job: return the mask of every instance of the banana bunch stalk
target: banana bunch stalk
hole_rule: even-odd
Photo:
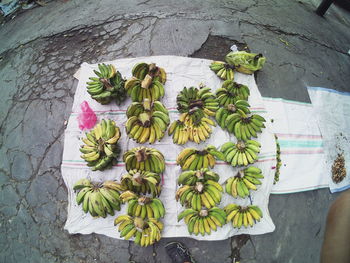
[[[178,109],[180,113],[188,113],[194,123],[200,120],[200,118],[206,115],[210,116],[214,116],[216,111],[218,108],[218,103],[214,94],[210,92],[210,88],[203,86],[199,89],[194,87],[186,88],[186,87],[179,93],[177,97],[177,101]],[[197,116],[197,111],[199,113]]]
[[[116,159],[120,151],[117,143],[120,138],[120,129],[116,126],[114,121],[110,120],[103,120],[95,126],[89,133],[86,133],[86,138],[81,139],[85,145],[83,145],[79,148],[82,153],[81,158],[85,160],[88,166],[92,168],[93,171],[99,170],[103,170],[112,166]]]
[[[151,101],[147,98],[142,101],[144,102],[135,102],[131,103],[126,112],[127,117],[130,118],[133,116],[139,117],[138,116],[142,113],[152,113],[158,111],[162,112],[167,115],[169,114],[168,111],[163,104],[159,101]]]
[[[211,171],[207,168],[203,168],[199,170],[193,170],[185,171],[179,176],[178,181],[178,185],[188,185],[192,186],[196,184],[198,182],[202,182],[207,180],[211,180],[217,182],[219,181],[219,176],[216,172]]]
[[[225,189],[226,192],[236,198],[239,196],[239,197],[244,198],[249,195],[251,190],[257,190],[257,185],[261,185],[261,183],[260,179],[263,179],[264,177],[261,172],[261,169],[251,166],[247,168],[238,172],[236,176],[228,178],[226,182]]]
[[[95,100],[102,104],[107,104],[114,100],[118,105],[126,99],[126,92],[124,87],[125,81],[122,77],[119,71],[117,71],[113,65],[98,64],[99,71],[93,70],[97,77],[90,77],[87,83],[87,91],[91,96]]]
[[[124,161],[126,166],[126,170],[129,171],[135,169],[143,171],[147,171],[151,172],[158,173],[158,174],[163,172],[165,168],[165,161],[164,157],[162,153],[156,149],[152,148],[140,147],[136,147],[124,153],[123,157],[123,161]]]
[[[149,218],[154,218],[158,219],[165,216],[165,209],[163,204],[161,200],[157,198],[153,198],[145,196],[139,196],[134,193],[130,191],[124,191],[120,196],[121,200],[124,202],[128,202],[128,215],[137,217],[141,217],[142,219]]]
[[[168,126],[170,122],[169,115],[161,111],[148,111],[141,113],[137,116],[132,116],[127,120],[126,125],[126,131],[130,137],[139,143],[144,143],[148,141],[149,143],[153,143],[157,140],[160,141],[163,137]]]
[[[245,100],[247,101],[250,94],[250,90],[249,89],[246,85],[240,84],[237,83],[232,80],[226,80],[219,89],[216,90],[216,96],[218,100],[221,105],[230,104],[234,103],[237,100]]]
[[[262,130],[262,128],[265,128],[264,122],[266,121],[262,116],[255,114],[248,114],[248,115],[243,111],[239,109],[238,108],[238,112],[230,115],[226,118],[225,125],[227,129],[230,133],[234,133],[235,137],[239,140],[241,139],[244,140],[251,139],[249,138],[253,137],[257,138],[257,133],[260,133]]]
[[[204,206],[209,209],[220,203],[223,190],[222,186],[218,182],[211,180],[207,180],[202,182],[196,182],[196,184],[192,186],[190,185],[185,185],[179,188],[176,194],[176,200],[178,201],[180,200],[181,205],[194,209],[199,211]]]
[[[189,140],[198,143],[198,144],[202,141],[204,141],[209,138],[212,132],[211,126],[216,126],[215,122],[210,119],[206,117],[202,117],[194,123],[191,117],[188,113],[184,113],[180,115],[180,120],[174,121],[170,126],[168,132],[169,136],[172,135],[174,143],[179,144],[186,144]]]
[[[227,215],[227,219],[226,217],[227,223],[232,222],[233,227],[239,229],[243,226],[246,228],[251,227],[255,224],[260,221],[263,216],[261,209],[257,206],[250,205],[250,206],[243,207],[245,206],[240,206],[236,204],[228,204],[224,209]]]
[[[232,142],[228,142],[222,145],[221,147],[221,151],[225,156],[225,160],[226,162],[231,164],[233,167],[238,166],[246,166],[253,163],[257,161],[258,157],[258,153],[260,152],[260,148],[261,146],[259,142],[252,140],[249,140],[245,141],[238,141],[236,144]]]
[[[234,71],[235,67],[229,64],[222,61],[213,61],[209,67],[210,67],[210,69],[214,71],[218,77],[224,80],[228,80],[226,79],[233,80],[234,78]]]
[[[178,216],[178,221],[183,219],[187,225],[189,233],[192,234],[198,235],[199,233],[203,236],[206,234],[210,235],[212,230],[215,231],[217,230],[217,227],[221,227],[226,224],[226,215],[225,211],[217,207],[215,207],[208,209],[202,209],[198,211],[193,209],[187,209],[181,212]]]
[[[94,183],[87,179],[81,179],[75,183],[73,188],[77,193],[76,197],[76,201],[78,205],[82,204],[82,208],[85,213],[90,213],[94,217],[101,217],[106,218],[107,214],[114,215],[114,210],[120,210],[120,205],[121,201],[119,192],[125,190],[119,183],[112,181],[106,181],[102,183]]]
[[[243,100],[238,100],[233,103],[234,104],[229,104],[219,108],[219,109],[216,113],[216,117],[215,115],[216,120],[220,127],[221,127],[224,129],[226,128],[226,124],[231,124],[228,122],[226,122],[227,118],[231,115],[240,111],[237,110],[239,110],[247,114],[251,113],[250,112],[249,108],[250,106],[247,101]]]
[[[280,170],[281,165],[282,167],[281,153],[280,149],[280,145],[278,141],[278,138],[275,133],[274,137],[275,135],[276,149],[276,167],[274,179],[274,184],[276,184],[279,180]]]
[[[137,193],[140,194],[140,193],[145,194],[150,194],[154,197],[159,196],[161,191],[161,187],[160,183],[161,181],[161,177],[156,173],[134,169],[130,170],[127,174],[123,175],[121,179],[121,183],[126,189]]]
[[[119,225],[118,230],[120,232],[120,236],[127,240],[134,238],[134,243],[143,247],[151,245],[160,240],[161,236],[161,232],[163,228],[163,224],[155,218],[143,219],[139,217],[132,217],[128,215],[121,215],[114,220],[114,226]]]
[[[132,72],[133,76],[131,79],[127,80],[125,84],[125,88],[129,96],[131,96],[132,101],[142,102],[146,98],[152,101],[158,100],[160,98],[164,96],[164,88],[163,84],[165,83],[166,79],[166,74],[164,69],[157,67],[154,63],[150,64],[143,63],[139,63],[134,66]]]
[[[262,54],[258,54],[250,53],[243,51],[238,51],[236,52],[231,52],[227,54],[225,58],[226,62],[232,66],[234,66],[235,70],[241,73],[248,74],[252,74],[256,71],[261,69],[265,63],[266,59]]]

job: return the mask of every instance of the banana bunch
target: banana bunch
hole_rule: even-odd
[[[218,103],[214,94],[210,92],[210,88],[203,86],[202,85],[199,89],[194,87],[186,88],[186,87],[179,93],[177,97],[177,101],[178,109],[180,113],[188,113],[191,118],[193,122],[197,122],[201,116],[205,116],[205,114],[209,116],[214,116],[216,111],[218,108]],[[199,117],[195,116],[196,111],[200,113]]]
[[[137,193],[147,194],[152,194],[153,197],[161,195],[160,194],[161,190],[161,186],[160,184],[161,180],[160,176],[156,173],[151,172],[147,171],[143,171],[135,169],[131,170],[129,170],[127,174],[123,175],[121,179],[121,183],[126,189]]]
[[[202,182],[207,180],[211,180],[217,182],[219,181],[219,176],[216,172],[211,171],[207,168],[201,168],[203,169],[185,171],[179,176],[178,181],[178,185],[188,185],[192,186],[196,184],[198,182]]]
[[[234,78],[234,71],[235,67],[229,64],[222,61],[213,61],[209,67],[212,70],[216,73],[217,76],[224,80],[228,80],[226,79],[233,80]]]
[[[252,227],[255,223],[260,221],[260,220],[263,216],[261,209],[257,206],[250,205],[245,207],[237,205],[238,204],[228,204],[224,209],[227,215],[227,219],[226,217],[227,223],[232,222],[233,227],[240,229],[243,225],[245,228]]]
[[[192,117],[188,113],[184,113],[180,115],[180,120],[174,121],[170,126],[168,132],[169,136],[173,135],[172,136],[174,144],[186,144],[189,140],[195,142],[199,144],[202,141],[204,141],[209,138],[212,132],[211,126],[215,126],[215,122],[208,118],[204,116],[200,117],[197,122],[193,123]]]
[[[195,185],[185,185],[179,188],[176,193],[176,200],[178,201],[180,200],[181,205],[192,208],[199,211],[204,206],[208,209],[215,206],[215,205],[220,203],[223,190],[222,186],[218,182],[211,180],[207,180],[202,182],[196,182]]]
[[[226,106],[230,104],[235,104],[235,102],[239,100],[244,100],[245,102],[248,98],[250,94],[249,88],[245,85],[239,84],[230,80],[226,80],[228,81],[224,81],[221,87],[222,88],[217,89],[215,95],[216,93],[217,100],[220,106]],[[248,106],[245,107],[249,107],[249,104]]]
[[[160,67],[157,67],[155,63],[148,64],[143,62],[135,64],[132,70],[132,75],[138,79],[143,80],[145,79],[147,75],[150,75],[153,79],[165,84],[167,78],[166,73],[164,69]]]
[[[260,133],[262,130],[262,128],[265,128],[264,122],[266,121],[263,117],[257,114],[247,114],[238,108],[238,112],[230,115],[226,118],[225,123],[225,125],[227,129],[230,133],[234,133],[235,137],[239,140],[241,139],[244,140],[251,139],[249,138],[253,137],[257,138],[257,133]]]
[[[236,198],[239,196],[239,197],[244,198],[249,195],[250,190],[257,190],[257,185],[261,185],[261,181],[258,179],[263,179],[264,177],[261,172],[261,169],[251,166],[247,168],[238,172],[236,176],[228,178],[226,182],[225,189],[226,192]]]
[[[216,231],[217,227],[221,227],[226,224],[226,215],[225,211],[217,207],[213,207],[209,209],[202,209],[198,211],[193,209],[187,209],[181,212],[178,216],[178,222],[184,218],[184,220],[187,225],[189,233],[197,235],[200,233],[203,237],[206,233],[210,235],[212,230]]]
[[[165,161],[164,157],[162,153],[156,149],[152,148],[140,147],[136,147],[124,153],[123,157],[123,161],[124,161],[126,166],[126,170],[129,171],[135,169],[143,171],[148,171],[153,172],[158,174],[163,172],[165,168]]]
[[[227,63],[234,67],[235,70],[241,73],[248,74],[252,74],[256,71],[261,69],[265,63],[266,59],[262,54],[258,54],[250,53],[243,51],[238,51],[234,52],[231,52],[226,55],[225,59]]]
[[[163,84],[165,83],[166,79],[166,74],[164,69],[157,67],[154,63],[150,64],[142,63],[137,63],[133,68],[132,72],[133,76],[131,79],[127,80],[125,84],[125,88],[129,96],[131,96],[132,101],[142,102],[146,98],[151,99],[149,100],[154,101],[164,96],[164,88]]]
[[[85,160],[88,166],[92,168],[93,171],[99,170],[103,170],[113,165],[113,162],[115,162],[120,150],[117,143],[120,138],[120,129],[116,126],[114,121],[110,120],[106,120],[102,119],[102,121],[96,125],[89,133],[86,133],[86,138],[81,139],[85,144],[80,147],[80,151],[82,152],[81,158]]]
[[[221,105],[225,105],[234,103],[237,100],[248,100],[249,94],[250,96],[250,91],[248,87],[246,85],[240,84],[237,83],[232,80],[225,80],[220,88],[216,90],[216,95],[217,99],[220,104]]]
[[[121,203],[119,191],[123,191],[124,189],[119,183],[112,181],[106,181],[102,183],[94,183],[87,179],[81,179],[74,184],[73,190],[78,191],[76,197],[76,201],[78,205],[82,204],[83,211],[86,213],[90,213],[93,217],[101,217],[106,218],[107,214],[114,215],[114,210],[120,210],[120,203]]]
[[[119,71],[117,71],[113,65],[98,64],[99,71],[95,70],[94,69],[94,73],[99,77],[90,77],[87,83],[87,91],[91,96],[95,100],[102,104],[107,104],[114,100],[119,104],[126,99],[126,92],[124,87],[125,81],[122,77]]]
[[[216,113],[216,117],[215,115],[216,120],[220,127],[223,127],[221,128],[225,129],[227,124],[229,125],[230,123],[226,121],[229,116],[235,113],[236,113],[240,112],[237,110],[239,110],[247,114],[251,113],[250,112],[249,108],[250,106],[247,101],[243,100],[238,100],[234,102],[234,103],[226,105],[221,105],[224,107],[220,107]]]
[[[181,166],[182,170],[198,170],[202,168],[206,168],[210,167],[213,168],[215,164],[215,160],[214,155],[207,150],[206,149],[202,150],[198,150],[194,148],[185,148],[184,150],[180,152],[176,160],[177,164]]]
[[[221,146],[221,151],[225,156],[225,160],[226,162],[231,164],[233,167],[238,166],[242,166],[242,165],[246,166],[255,162],[258,158],[257,154],[260,152],[260,148],[261,146],[259,142],[252,140],[248,140],[246,141],[238,141],[236,144],[232,142],[228,142],[226,143]]]
[[[152,245],[156,242],[160,240],[161,236],[161,232],[163,228],[163,224],[155,218],[143,219],[139,217],[134,218],[128,215],[122,215],[117,217],[114,221],[114,226],[119,225],[118,230],[120,233],[120,237],[122,237],[126,240],[128,240],[134,236],[134,242],[142,247]]]
[[[141,113],[150,112],[152,113],[158,111],[162,112],[167,115],[169,114],[168,111],[163,104],[159,101],[150,101],[150,100],[146,98],[142,101],[144,102],[135,102],[131,103],[127,109],[126,114],[128,118],[132,118],[130,117],[134,116],[138,117]]]
[[[147,111],[142,113],[137,116],[133,116],[129,117],[125,125],[127,134],[133,139],[139,143],[144,143],[148,141],[149,143],[153,143],[157,140],[160,141],[163,137],[168,126],[170,122],[169,115],[161,111]]]
[[[134,193],[130,191],[124,191],[120,196],[121,200],[124,202],[128,202],[128,206],[127,210],[128,215],[137,217],[141,217],[142,219],[149,218],[154,218],[158,219],[165,216],[165,209],[163,204],[161,200],[157,198],[153,198],[145,196],[139,196]]]

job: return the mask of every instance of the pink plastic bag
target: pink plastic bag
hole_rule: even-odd
[[[82,112],[78,115],[77,120],[78,118],[79,128],[82,130],[86,129],[90,129],[94,127],[96,123],[97,119],[96,115],[89,105],[86,101],[83,101],[80,106],[81,106],[81,110]]]

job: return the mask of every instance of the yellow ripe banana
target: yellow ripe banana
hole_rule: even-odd
[[[211,228],[208,221],[208,217],[206,217],[202,219],[203,221],[204,228],[205,232],[209,234],[210,236],[211,232]]]
[[[252,226],[254,225],[254,220],[249,210],[247,212],[246,210],[247,220],[249,225]]]
[[[238,178],[234,178],[233,183],[232,181],[231,193],[233,197],[237,197],[238,195],[237,190],[237,186]]]
[[[197,157],[197,155],[195,154],[193,154],[187,158],[182,166],[183,171],[184,170],[187,170],[191,164]]]
[[[215,159],[211,154],[207,153],[206,155],[208,159],[209,165],[212,169],[214,167],[216,162]],[[208,167],[203,167],[206,168]]]
[[[245,211],[241,213],[243,213],[243,224],[246,229],[248,226],[247,212]]]
[[[200,196],[202,205],[203,203],[205,207],[209,209],[213,206],[209,203],[209,202],[204,193],[201,193]]]
[[[232,211],[228,214],[227,218],[227,222],[228,222],[232,221],[236,214],[239,213],[239,209],[236,209]]]

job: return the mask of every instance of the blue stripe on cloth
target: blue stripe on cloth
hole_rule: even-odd
[[[325,88],[319,87],[307,87],[307,89],[316,90],[327,91],[325,92],[335,93],[341,95],[343,95],[350,96],[350,92],[343,92],[332,89]]]
[[[278,139],[278,141],[280,145],[281,149],[282,147],[284,148],[293,147],[293,148],[297,147],[304,148],[318,148],[323,147],[323,141],[308,141],[286,140],[282,140]]]

